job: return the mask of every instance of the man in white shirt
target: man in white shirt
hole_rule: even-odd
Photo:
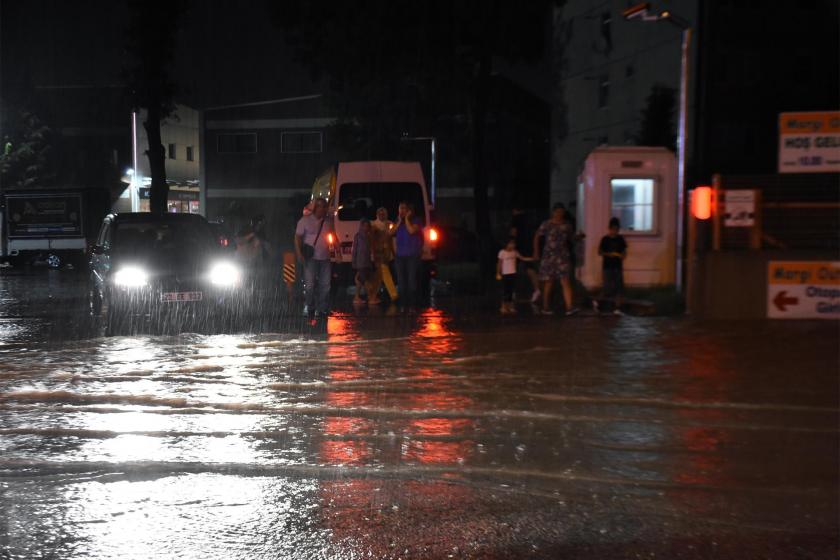
[[[327,216],[327,201],[322,198],[314,199],[312,213],[304,216],[298,221],[294,238],[296,254],[298,261],[303,263],[304,275],[304,289],[306,312],[311,321],[315,318],[316,311],[321,316],[329,315],[329,299],[331,275],[330,246],[329,238],[335,236],[332,219]]]

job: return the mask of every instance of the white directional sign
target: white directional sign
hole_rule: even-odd
[[[840,261],[770,261],[768,267],[767,314],[768,318],[786,319],[805,318],[828,319],[840,319]]]

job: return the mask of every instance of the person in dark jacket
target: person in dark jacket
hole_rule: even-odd
[[[609,233],[602,238],[599,245],[598,254],[603,258],[603,284],[601,299],[612,301],[613,305],[613,314],[622,315],[621,307],[624,294],[623,263],[627,255],[627,244],[625,239],[620,233],[620,220],[614,216],[609,223]],[[599,312],[599,302],[597,298],[592,301],[594,310]]]

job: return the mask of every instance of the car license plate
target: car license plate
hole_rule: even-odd
[[[195,301],[201,301],[203,297],[203,292],[166,292],[161,294],[161,302],[172,302]]]

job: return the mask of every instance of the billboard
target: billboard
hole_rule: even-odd
[[[49,193],[51,194],[7,194],[6,199],[6,220],[8,239],[59,237],[84,237],[82,217],[82,198],[80,194]]]

